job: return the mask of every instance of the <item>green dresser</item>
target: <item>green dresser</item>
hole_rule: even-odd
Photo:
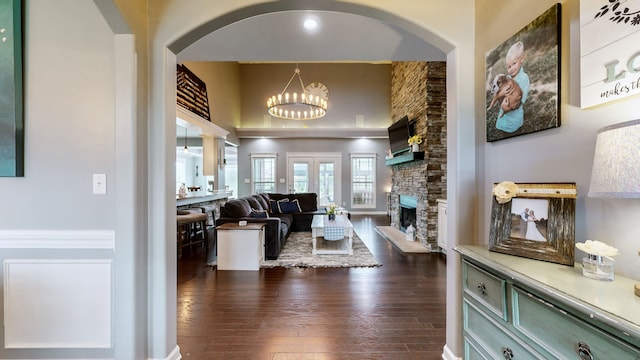
[[[633,281],[619,276],[612,282],[603,282],[582,277],[580,266],[572,267],[490,252],[483,246],[459,246],[454,249],[462,255],[462,302],[464,359],[519,359],[640,360],[640,299],[633,294]]]

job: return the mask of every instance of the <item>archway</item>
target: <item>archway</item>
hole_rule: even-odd
[[[157,87],[152,86],[149,121],[149,179],[150,195],[149,204],[149,236],[150,242],[149,265],[149,327],[158,331],[149,334],[150,357],[165,357],[168,350],[172,355],[178,353],[175,347],[176,329],[175,321],[176,305],[175,275],[170,272],[176,268],[175,247],[173,241],[175,230],[174,214],[175,198],[171,196],[174,176],[169,166],[171,158],[170,152],[175,146],[175,80],[176,54],[200,37],[234,22],[258,15],[291,10],[318,10],[342,12],[367,17],[392,24],[425,40],[447,53],[448,149],[448,182],[449,216],[459,222],[448,222],[449,247],[457,246],[459,238],[470,234],[473,226],[461,226],[457,224],[472,224],[472,198],[460,199],[460,188],[474,189],[475,175],[474,145],[475,141],[475,121],[473,115],[473,90],[464,87],[464,78],[473,79],[473,47],[464,50],[437,34],[404,18],[387,11],[365,6],[346,3],[322,2],[310,4],[292,1],[265,3],[246,7],[218,16],[189,30],[175,40],[168,43],[154,53],[152,62],[157,63],[152,70],[152,81]],[[460,320],[459,310],[451,308],[447,315],[447,323],[453,327],[447,330],[447,345],[454,353],[459,353],[461,346],[459,326]],[[447,266],[447,277],[453,281],[459,277],[459,265],[452,251],[451,259]],[[460,296],[456,283],[448,287],[447,295],[449,303],[458,303]],[[467,121],[462,121],[464,113]]]

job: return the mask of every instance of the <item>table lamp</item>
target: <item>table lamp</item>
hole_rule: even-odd
[[[591,179],[588,197],[611,198],[640,198],[640,120],[633,120],[608,126],[598,130]],[[635,295],[640,296],[640,284],[635,284]]]

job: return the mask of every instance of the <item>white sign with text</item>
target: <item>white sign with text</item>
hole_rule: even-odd
[[[581,108],[587,108],[635,95],[640,94],[640,0],[581,0],[580,11],[581,97]]]

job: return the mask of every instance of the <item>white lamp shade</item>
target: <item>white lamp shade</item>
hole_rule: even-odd
[[[593,197],[620,198],[640,198],[640,120],[634,120],[605,127],[599,130],[597,137],[590,186],[588,196]]]

